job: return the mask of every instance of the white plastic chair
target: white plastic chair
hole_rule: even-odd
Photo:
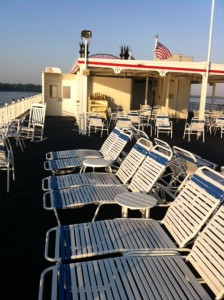
[[[101,131],[101,137],[103,136],[103,132],[106,131],[107,135],[109,134],[108,123],[107,125],[107,120],[103,120],[101,116],[95,115],[90,115],[88,121],[88,135],[90,136],[91,129],[93,129],[96,134],[97,131]]]
[[[27,139],[33,141],[42,141],[44,140],[43,136],[44,132],[45,119],[46,109],[46,103],[38,103],[32,105],[30,111],[28,120],[25,119],[22,123],[20,129],[20,133],[24,139]]]
[[[197,135],[197,138],[198,140],[201,135],[204,143],[205,131],[205,120],[200,120],[199,118],[195,117],[194,116],[191,120],[191,123],[186,123],[185,125],[183,137],[184,140],[186,133],[188,136],[188,140],[190,143],[190,136],[193,135]]]
[[[221,138],[223,137],[224,129],[224,115],[221,115],[219,116],[214,119],[214,123],[213,123],[210,128],[210,132],[211,134],[213,130],[214,132],[214,136],[219,129],[220,131]]]
[[[169,133],[172,139],[173,133],[173,125],[172,121],[169,120],[169,116],[167,115],[157,114],[155,117],[155,133],[158,139],[159,135],[159,133],[167,133],[169,136]]]

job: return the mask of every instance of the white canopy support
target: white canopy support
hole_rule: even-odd
[[[200,98],[199,117],[200,119],[204,119],[205,106],[206,102],[207,90],[208,79],[210,66],[210,54],[211,46],[212,30],[213,24],[214,6],[215,0],[212,0],[211,18],[210,23],[209,39],[208,48],[207,64],[206,68],[206,72],[204,76],[202,78],[201,97]]]
[[[168,113],[169,105],[169,101],[170,89],[170,85],[171,77],[170,73],[168,73],[166,79],[166,93],[165,91],[166,95],[166,97],[165,106]]]
[[[149,75],[147,75],[146,80],[145,94],[145,98],[144,105],[147,105],[148,93],[148,83]]]
[[[215,95],[216,87],[216,83],[213,83],[212,85],[212,89],[211,104],[211,111],[215,110],[214,109],[214,105]]]

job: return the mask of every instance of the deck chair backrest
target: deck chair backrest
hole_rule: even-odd
[[[94,126],[98,127],[97,126],[101,127],[103,123],[101,116],[97,115],[90,115],[89,118],[89,124],[90,126]]]
[[[128,188],[133,192],[147,192],[151,191],[153,187],[156,182],[164,172],[168,164],[172,157],[172,150],[165,149],[163,149],[167,151],[161,151],[162,147],[163,146],[155,145],[150,151],[149,153],[133,177],[130,184]]]
[[[153,146],[151,141],[144,138],[140,138],[132,148],[123,161],[120,166],[116,174],[116,175],[120,180],[123,184],[126,184],[131,178],[147,155],[152,147]]]
[[[157,114],[156,117],[156,126],[170,126],[169,116],[167,115],[163,115]]]
[[[127,130],[124,132],[125,131],[121,131],[117,138],[110,148],[109,151],[105,154],[104,158],[107,160],[116,161],[119,156],[129,140],[132,136],[132,132]]]
[[[200,131],[204,130],[205,122],[205,120],[201,120],[195,117],[193,117],[190,124],[191,128],[191,131]]]
[[[104,155],[106,154],[113,144],[118,137],[121,131],[120,129],[115,127],[111,132],[102,145],[100,149],[101,154]]]
[[[128,112],[128,117],[131,121],[133,123],[139,123],[140,122],[139,115],[137,112],[130,112],[129,114]]]
[[[29,116],[29,125],[27,126],[31,127],[35,125],[40,125],[40,126],[44,124],[45,120],[46,107],[46,103],[39,103],[37,104],[33,104],[31,107],[30,113]]]
[[[162,222],[180,247],[185,247],[197,234],[220,204],[224,197],[224,176],[210,168],[206,167],[200,167],[186,183],[184,187],[175,199],[171,204]]]
[[[215,122],[216,126],[220,126],[218,127],[224,126],[224,116],[222,115],[223,116],[218,116],[215,120]]]
[[[193,266],[209,287],[214,293],[216,295],[216,299],[224,299],[224,203],[222,203],[219,209],[214,215],[196,240],[190,253],[186,258]]]
[[[179,165],[180,165],[182,170],[181,175],[185,177],[189,175],[192,175],[197,169],[198,168],[197,164],[197,160],[196,156],[192,153],[184,149],[180,148],[176,146],[173,146],[173,152],[175,157],[176,155],[177,160],[176,160]]]
[[[132,127],[132,121],[127,117],[118,117],[116,122],[116,126],[120,128],[125,128],[127,129]]]

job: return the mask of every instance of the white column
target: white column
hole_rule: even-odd
[[[208,80],[210,65],[210,55],[211,47],[212,29],[213,24],[214,6],[215,0],[212,0],[211,18],[210,23],[209,39],[208,46],[207,64],[206,68],[206,72],[202,79],[201,95],[200,100],[199,115],[199,119],[204,119],[205,106],[206,102],[207,88]]]
[[[166,95],[165,98],[166,96],[165,106],[168,113],[169,104],[169,100],[170,88],[170,84],[171,76],[169,72],[166,77]]]
[[[214,109],[214,103],[215,97],[216,83],[213,83],[212,88],[211,104],[211,111],[215,110]]]
[[[147,105],[148,91],[148,82],[149,76],[146,77],[146,81],[145,94],[145,99],[144,104]]]

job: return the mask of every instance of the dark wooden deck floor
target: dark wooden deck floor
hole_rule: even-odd
[[[46,152],[53,150],[58,150],[80,148],[90,148],[99,149],[103,141],[98,135],[91,135],[91,137],[82,136],[73,131],[74,127],[74,119],[70,118],[47,117],[45,131],[46,141],[39,143],[33,143],[27,142],[25,151],[21,152],[20,148],[13,144],[15,159],[16,177],[16,181],[11,183],[11,190],[10,194],[6,194],[6,172],[0,172],[0,236],[1,280],[1,299],[17,299],[30,300],[37,299],[38,295],[40,274],[47,267],[52,265],[44,259],[44,254],[45,234],[48,229],[57,225],[53,212],[44,210],[42,202],[43,192],[41,188],[41,179],[51,174],[44,171],[43,164]],[[193,137],[190,143],[182,139],[184,122],[174,123],[174,137],[172,140],[164,134],[159,137],[168,142],[171,146],[175,145],[191,151],[217,164],[219,169],[224,163],[224,141],[218,136],[214,137],[206,133],[205,143]],[[61,217],[64,224],[77,223],[91,220],[95,209],[94,205],[83,208],[64,212]],[[100,213],[99,218],[111,218],[120,216],[120,208],[116,206],[105,206]],[[152,213],[152,217],[157,217],[158,211],[155,209]]]

